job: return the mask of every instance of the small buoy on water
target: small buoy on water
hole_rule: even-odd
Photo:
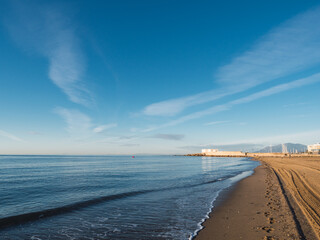
[[[135,158],[135,156],[132,156],[132,158]]]

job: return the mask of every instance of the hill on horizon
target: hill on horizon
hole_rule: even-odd
[[[281,144],[275,145],[267,146],[263,148],[258,151],[255,152],[260,153],[264,153],[281,152],[295,153],[298,152],[304,152],[307,150],[307,146],[302,144],[296,143],[283,143],[285,144]]]

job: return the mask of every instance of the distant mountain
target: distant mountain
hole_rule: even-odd
[[[302,144],[286,143],[284,144],[280,144],[272,146],[267,146],[260,150],[255,152],[262,153],[279,152],[286,152],[291,153],[300,152],[304,152],[307,150],[307,146]]]

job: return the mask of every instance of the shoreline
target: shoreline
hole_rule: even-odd
[[[267,240],[280,239],[319,239],[319,225],[317,221],[319,217],[320,209],[310,215],[314,217],[311,221],[310,218],[297,198],[294,185],[290,183],[289,178],[284,179],[286,173],[284,169],[288,169],[292,165],[295,169],[298,160],[301,166],[297,169],[308,169],[310,164],[319,164],[318,172],[320,169],[320,158],[288,158],[258,157],[251,160],[258,161],[262,164],[255,168],[252,175],[243,179],[221,192],[217,198],[211,211],[208,218],[202,223],[202,228],[193,239],[197,240],[218,239],[246,239],[250,240],[263,239]],[[318,204],[317,197],[320,192],[320,183],[310,195],[317,196],[309,203],[314,205]],[[315,172],[313,178],[320,177]],[[304,172],[300,172],[300,179],[304,174]],[[303,192],[308,196],[307,192]]]
[[[211,207],[210,209],[202,220],[198,224],[198,229],[194,231],[193,235],[189,237],[189,240],[192,240],[196,238],[199,232],[203,230],[204,226],[203,225],[210,217],[210,215],[212,212],[214,208],[218,207],[223,204],[230,194],[234,189],[238,182],[239,182],[247,178],[248,177],[252,176],[253,173],[254,175],[254,169],[252,170],[243,172],[236,176],[234,177],[240,177],[240,175],[245,174],[249,173],[247,172],[252,172],[247,176],[243,177],[239,180],[229,186],[226,187],[217,192],[217,195],[212,199],[211,203]]]

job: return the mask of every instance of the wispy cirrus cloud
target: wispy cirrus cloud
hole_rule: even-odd
[[[234,90],[228,92],[222,89],[217,89],[219,90],[215,90],[203,92],[195,95],[174,99],[163,101],[149,105],[144,108],[143,112],[145,115],[158,116],[173,116],[181,112],[185,109],[192,106],[212,101],[234,93],[238,92],[238,90]]]
[[[174,140],[176,141],[181,140],[186,136],[182,134],[156,134],[148,137],[151,138],[155,138],[167,140]]]
[[[261,84],[294,74],[310,68],[320,63],[320,52],[317,50],[320,49],[320,31],[317,30],[320,19],[320,6],[316,9],[300,14],[278,26],[262,37],[247,51],[239,56],[234,58],[230,63],[219,68],[214,75],[214,81],[221,87],[208,91],[190,96],[167,100],[151,104],[147,106],[143,109],[143,113],[147,115],[160,116],[174,116],[189,107],[208,102],[230,95],[244,91]]]
[[[98,133],[100,133],[112,128],[114,128],[118,126],[117,123],[112,123],[110,124],[102,125],[98,126],[93,129],[93,132]]]
[[[128,144],[123,144],[119,146],[126,147],[136,147],[140,146],[140,144],[130,143],[126,143]]]
[[[69,109],[61,107],[56,107],[54,110],[55,113],[62,117],[65,122],[67,126],[66,129],[69,134],[73,137],[82,138],[86,138],[91,137],[100,133],[102,133],[108,130],[109,129],[117,127],[119,125],[116,123],[112,123],[108,124],[100,125],[95,124],[89,116],[80,111],[76,109]]]
[[[195,119],[214,114],[220,112],[229,110],[233,107],[237,105],[248,103],[259,99],[265,97],[269,96],[296,88],[320,82],[320,73],[317,73],[308,77],[299,79],[288,83],[280,84],[276,86],[255,93],[245,97],[230,101],[224,104],[214,106],[205,110],[196,112],[186,115],[174,120],[168,122],[164,124],[147,128],[141,131],[144,132],[149,132],[167,127],[173,126]]]
[[[92,95],[85,85],[83,79],[86,66],[83,52],[80,46],[80,40],[76,33],[76,27],[68,17],[57,7],[51,4],[46,5],[41,2],[36,3],[31,1],[26,2],[22,1],[18,2],[16,1],[11,3],[12,8],[7,17],[5,23],[13,39],[22,47],[31,52],[35,51],[48,59],[49,65],[49,77],[55,85],[59,87],[68,97],[72,102],[88,106],[92,104],[93,100]]]
[[[227,120],[223,121],[216,121],[210,122],[203,124],[206,126],[214,125],[218,125],[227,123],[231,123],[231,121]]]
[[[54,108],[54,112],[61,116],[64,120],[66,122],[67,126],[66,130],[71,134],[74,135],[81,135],[85,134],[86,135],[90,133],[93,126],[92,122],[90,117],[89,117],[85,114],[75,109],[68,109],[60,107]]]
[[[0,136],[16,141],[21,142],[22,142],[24,141],[20,138],[6,131],[2,130],[0,130]]]
[[[120,145],[129,144],[139,144],[136,142],[140,140],[138,139],[141,139],[141,137],[135,136],[108,136],[110,137],[105,137],[98,140],[94,143],[104,143]]]

